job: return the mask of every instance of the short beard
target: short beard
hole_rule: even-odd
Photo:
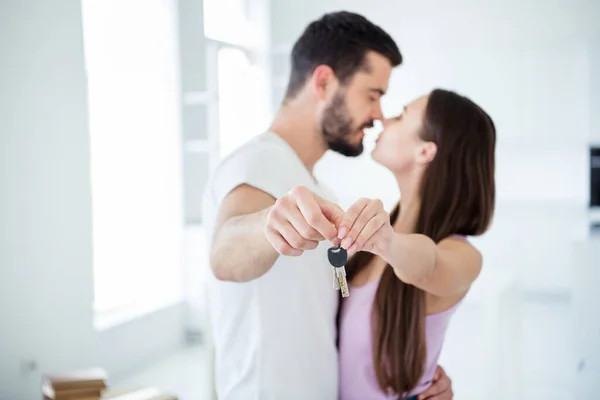
[[[327,144],[329,149],[333,151],[348,157],[356,157],[362,154],[364,147],[362,141],[356,145],[351,143],[346,139],[358,130],[353,128],[354,124],[351,116],[348,110],[345,99],[345,91],[338,90],[334,96],[330,105],[324,111],[321,123],[321,131],[324,139]],[[372,121],[364,126],[368,127],[372,126]]]

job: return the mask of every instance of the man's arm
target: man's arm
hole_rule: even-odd
[[[435,371],[432,384],[427,390],[418,395],[418,400],[452,400],[453,398],[452,382],[445,372],[442,367],[438,365]]]
[[[212,270],[216,278],[221,280],[241,282],[255,279],[267,272],[274,263],[279,255],[266,238],[264,231],[269,210],[276,202],[275,198],[260,190],[248,185],[240,185],[227,195],[219,207],[215,228],[210,257]]]
[[[298,256],[306,250],[316,249],[319,241],[326,238],[337,243],[335,223],[341,221],[344,212],[336,205],[321,198],[304,187],[296,187],[276,201],[271,195],[249,185],[240,185],[228,194],[220,205],[211,250],[211,264],[214,275],[221,280],[243,282],[258,278],[270,269],[279,255]]]

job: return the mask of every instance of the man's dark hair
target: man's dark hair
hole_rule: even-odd
[[[365,56],[368,51],[373,51],[386,57],[394,68],[402,63],[402,56],[395,42],[385,31],[362,16],[354,13],[342,11],[326,14],[308,25],[293,47],[291,57],[291,75],[285,98],[293,98],[304,85],[308,76],[320,65],[329,65],[342,84],[346,83],[359,69],[368,67],[365,63]]]

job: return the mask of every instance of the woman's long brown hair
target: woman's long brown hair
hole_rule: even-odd
[[[437,146],[437,152],[424,174],[419,191],[421,204],[414,232],[426,235],[436,242],[455,234],[470,236],[480,235],[486,231],[491,223],[495,202],[495,151],[496,133],[492,120],[481,108],[467,98],[446,90],[436,89],[429,96],[423,123],[422,140],[434,142]],[[425,328],[426,306],[424,292],[416,287],[402,282],[388,264],[381,278],[375,297],[372,319],[373,337],[373,360],[378,383],[385,393],[391,392],[401,396],[414,389],[424,373],[426,357]],[[346,267],[349,281],[372,261],[373,254],[365,252],[360,252],[351,259]],[[390,214],[392,226],[398,217],[400,211],[398,204]]]

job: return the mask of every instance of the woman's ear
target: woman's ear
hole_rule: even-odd
[[[423,142],[420,147],[417,158],[417,162],[422,165],[430,163],[435,157],[437,152],[437,145],[433,142]]]

